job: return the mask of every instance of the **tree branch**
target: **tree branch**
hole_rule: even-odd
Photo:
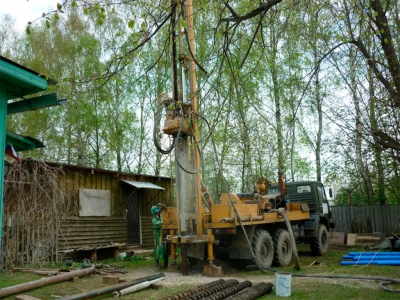
[[[378,138],[377,141],[380,145],[386,149],[393,149],[399,151],[400,151],[400,141],[394,139],[390,136],[384,132],[380,130],[377,130],[372,132],[373,135]]]
[[[373,20],[378,29],[378,36],[380,37],[381,45],[388,63],[388,68],[392,78],[395,89],[395,93],[392,94],[397,107],[400,107],[400,65],[393,43],[393,39],[391,33],[389,22],[383,9],[382,4],[380,0],[371,0],[370,3],[372,9],[376,12],[376,16]]]
[[[260,14],[265,13],[274,6],[283,1],[284,0],[270,0],[253,10],[246,14],[241,16],[237,14],[229,4],[228,1],[224,1],[224,4],[230,12],[231,12],[232,16],[228,18],[223,18],[222,21],[233,22],[237,23],[238,24],[243,21],[250,19]]]

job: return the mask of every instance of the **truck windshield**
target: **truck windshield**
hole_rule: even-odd
[[[280,193],[279,192],[279,188],[277,187],[270,187],[268,190],[268,194]]]
[[[298,186],[291,186],[287,187],[287,192],[288,194],[305,193],[311,193],[311,186],[309,185],[300,185]],[[280,193],[279,187],[275,186],[268,188],[268,194]]]
[[[310,193],[311,191],[311,186],[309,185],[300,185],[298,186],[297,187],[297,193]]]

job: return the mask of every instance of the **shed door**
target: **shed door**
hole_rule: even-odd
[[[138,189],[137,191],[130,195],[130,196],[127,200],[127,244],[130,245],[136,245],[140,244],[140,236],[141,234],[140,225],[139,204]]]

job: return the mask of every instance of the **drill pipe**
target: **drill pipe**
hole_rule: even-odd
[[[204,300],[220,300],[225,299],[225,298],[235,294],[240,291],[244,289],[252,286],[251,282],[247,280],[241,283],[225,289],[217,293],[211,295],[208,297],[202,299]]]
[[[95,290],[78,294],[67,296],[58,299],[61,300],[75,300],[90,299],[96,297],[100,295],[111,293],[115,291],[130,287],[141,283],[147,281],[149,281],[160,278],[165,277],[164,273],[160,273],[158,274],[152,275],[137,279],[128,282],[124,282],[113,285]]]
[[[34,281],[13,286],[0,289],[0,300],[7,296],[14,294],[20,293],[34,289],[53,284],[58,283],[65,281],[74,279],[76,277],[80,277],[94,273],[95,267],[70,272],[60,275],[49,278],[45,278]]]
[[[243,290],[238,293],[231,296],[223,300],[253,300],[265,295],[271,292],[272,290],[273,284],[271,283],[263,283],[263,282],[251,287],[247,288]]]
[[[197,300],[208,296],[218,292],[234,285],[238,284],[238,281],[234,279],[229,279],[224,283],[218,286],[213,287],[207,290],[203,291],[199,293],[194,294],[184,299],[185,300]]]
[[[215,286],[221,285],[221,284],[225,283],[225,280],[224,279],[220,279],[203,285],[201,285],[195,288],[189,289],[180,293],[173,295],[160,299],[161,300],[179,300],[190,296],[191,295],[195,294]]]

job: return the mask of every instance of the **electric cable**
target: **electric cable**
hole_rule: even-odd
[[[294,277],[307,277],[311,278],[344,279],[348,279],[367,280],[380,281],[379,286],[384,290],[389,292],[393,292],[400,293],[400,290],[395,290],[385,287],[385,285],[394,284],[400,284],[400,280],[382,277],[375,277],[355,276],[333,275],[319,275],[303,274],[299,274],[289,273]],[[270,268],[260,267],[256,265],[250,265],[246,267],[246,269],[251,270],[259,270],[265,273],[268,271],[275,272],[275,273],[280,271]]]

